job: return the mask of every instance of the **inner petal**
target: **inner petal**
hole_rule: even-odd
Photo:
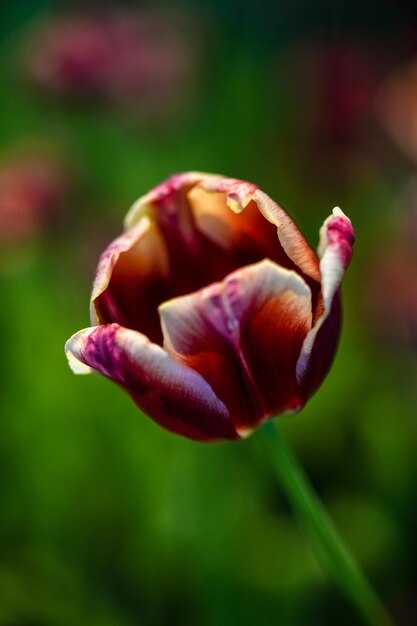
[[[213,191],[213,181],[207,181],[203,184],[195,186],[186,194],[193,211],[196,227],[202,233],[222,249],[227,251],[236,261],[234,269],[268,258],[285,268],[293,270],[300,274],[311,289],[314,309],[320,294],[320,274],[313,271],[318,262],[315,254],[284,210],[257,189],[252,195],[247,195],[246,199],[236,199],[236,194],[245,190],[246,183],[226,179],[223,184],[229,187],[227,192]],[[265,208],[265,197],[279,213],[279,220],[284,226],[289,239],[294,236],[295,245],[284,246],[281,240],[283,236],[278,235],[277,227],[278,217],[274,220],[269,213],[267,218]],[[294,248],[299,253],[298,244],[306,258],[305,268],[311,266],[311,272],[304,272],[301,266],[288,254],[289,248],[294,256]],[[217,186],[222,188],[222,181],[217,181]],[[217,276],[216,281],[223,277]]]
[[[223,277],[238,267],[237,261],[229,251],[223,249],[198,229],[192,207],[189,202],[188,195],[191,185],[174,190],[155,204],[148,207],[148,213],[156,225],[164,240],[169,260],[170,286],[170,297],[181,295],[194,291]]]
[[[95,303],[100,323],[115,322],[143,333],[156,343],[162,344],[162,335],[157,307],[166,300],[194,292],[213,283],[223,280],[226,276],[240,268],[256,263],[268,258],[283,267],[300,272],[285,252],[278,238],[276,225],[264,217],[244,184],[228,179],[219,179],[215,184],[210,180],[213,187],[209,189],[203,186],[207,181],[199,182],[193,181],[170,187],[169,193],[159,195],[143,207],[143,217],[150,225],[145,235],[120,253],[112,268],[108,287],[101,292]],[[301,273],[311,290],[314,308],[321,285]],[[126,231],[126,237],[136,225]]]
[[[188,194],[188,199],[193,212],[196,227],[198,231],[225,251],[234,256],[238,264],[243,265],[249,264],[268,257],[283,266],[289,266],[291,263],[280,245],[278,240],[276,227],[264,218],[253,200],[249,201],[241,212],[235,212],[229,207],[227,195],[221,192],[209,191],[200,186],[194,186]]]
[[[267,259],[259,263],[246,267],[227,276],[225,280],[190,295],[174,299],[160,306],[160,312],[165,348],[176,358],[201,374],[228,408],[232,420],[236,428],[241,434],[251,429],[264,418],[274,413],[298,409],[301,401],[298,395],[295,368],[304,338],[311,327],[312,318],[310,289],[299,275],[283,268]]]
[[[268,258],[289,269],[297,269],[285,252],[278,238],[276,226],[265,218],[254,201],[241,198],[238,202],[229,188],[222,189],[222,185],[234,181],[227,179],[220,179],[217,186],[207,189],[202,186],[206,181],[181,186],[148,206],[148,213],[157,226],[164,239],[169,258],[171,298],[187,294],[218,281],[237,269]],[[245,184],[239,182],[235,187],[241,187]]]

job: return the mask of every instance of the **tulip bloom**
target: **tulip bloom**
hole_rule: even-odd
[[[337,208],[325,222],[320,232],[319,259],[285,211],[254,184],[207,174],[187,173],[173,176],[136,202],[126,216],[124,233],[110,244],[100,258],[91,299],[91,321],[95,326],[79,331],[66,343],[66,352],[73,371],[79,373],[97,371],[121,385],[142,410],[167,429],[197,440],[235,439],[246,436],[270,416],[299,410],[322,382],[328,371],[337,345],[340,328],[339,286],[351,256],[354,233],[350,220]]]

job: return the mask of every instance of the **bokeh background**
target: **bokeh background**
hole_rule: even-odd
[[[417,483],[417,182],[417,8],[411,0],[316,0],[244,1],[232,0],[108,3],[3,0],[0,12],[0,332],[1,336],[0,417],[0,625],[5,626],[272,626],[357,625],[361,620],[323,576],[289,510],[256,435],[244,442],[201,445],[167,433],[141,414],[124,392],[100,377],[74,377],[68,369],[62,348],[67,337],[88,324],[88,298],[95,264],[103,247],[120,232],[122,218],[134,200],[173,172],[192,169],[220,173],[253,181],[288,208],[315,247],[321,222],[337,204],[353,219],[357,232],[355,255],[344,285],[345,322],[339,353],[327,381],[300,415],[281,419],[281,426],[346,541],[399,624],[417,625],[416,491]]]

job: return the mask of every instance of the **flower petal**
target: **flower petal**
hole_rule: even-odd
[[[196,229],[209,240],[215,243],[222,250],[233,252],[234,268],[229,264],[227,271],[268,258],[289,269],[296,269],[306,277],[311,288],[315,292],[315,283],[320,283],[320,272],[318,258],[286,211],[253,184],[233,178],[195,172],[188,172],[174,175],[140,199],[132,206],[125,219],[125,228],[130,228],[150,209],[157,207],[159,214],[181,209],[187,216],[187,220],[193,222],[193,235]],[[215,280],[223,279],[224,276],[217,276]],[[239,215],[244,210],[244,216]],[[192,230],[189,224],[187,230]]]
[[[296,225],[283,208],[275,202],[266,194],[258,189],[254,195],[254,200],[264,217],[277,227],[279,240],[285,252],[289,258],[302,273],[320,283],[320,271],[318,258]]]
[[[109,324],[82,330],[69,339],[65,347],[71,368],[77,373],[95,370],[116,382],[126,389],[140,408],[161,425],[169,430],[197,440],[233,439],[239,437],[230,421],[226,407],[206,381],[196,372],[176,361],[158,345],[151,343],[143,334],[122,327],[117,324]]]
[[[337,346],[340,329],[341,315],[339,296],[338,291],[345,271],[350,262],[355,235],[352,224],[348,217],[338,207],[333,210],[333,214],[326,219],[320,231],[320,241],[318,249],[320,259],[320,267],[322,278],[322,299],[312,328],[309,332],[304,342],[300,357],[297,364],[297,379],[303,391],[303,395],[307,397],[313,393],[321,383],[329,369]]]
[[[226,405],[236,430],[242,435],[254,428],[262,419],[275,413],[299,408],[301,403],[298,397],[295,368],[304,338],[311,327],[312,318],[310,289],[299,275],[283,268],[268,259],[228,275],[223,282],[214,284],[193,294],[171,300],[159,307],[164,338],[164,347],[178,360],[200,373]]]
[[[264,217],[253,200],[253,196],[257,188],[255,185],[232,179],[212,178],[195,185],[187,192],[187,199],[192,209],[196,228],[209,240],[213,241],[223,253],[227,252],[234,261],[234,269],[268,258],[285,267],[289,267],[291,263],[278,241],[276,228]]]
[[[98,265],[91,298],[91,324],[118,323],[140,331],[155,341],[162,340],[156,306],[169,295],[168,282],[169,262],[164,242],[156,226],[149,217],[143,216],[133,227],[111,243],[102,254]]]

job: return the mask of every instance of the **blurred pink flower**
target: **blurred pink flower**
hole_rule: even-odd
[[[31,43],[28,63],[31,76],[39,86],[49,91],[72,97],[90,96],[101,91],[105,85],[107,70],[109,59],[113,52],[113,43],[109,38],[105,24],[95,19],[81,16],[74,15],[66,18],[58,18],[43,25]]]
[[[321,139],[340,146],[353,143],[365,130],[368,122],[373,113],[373,100],[377,84],[376,57],[369,49],[353,42],[339,42],[320,48],[316,51],[319,74],[319,105],[316,132]]]
[[[300,156],[312,181],[325,178],[326,182],[344,182],[363,175],[373,169],[380,155],[378,129],[375,112],[375,94],[390,61],[376,47],[359,40],[338,39],[304,42],[288,51],[282,66],[285,73],[289,66],[291,75],[287,78],[296,85],[295,101],[297,106],[297,134],[300,146]]]
[[[109,9],[101,12],[75,13],[53,19],[43,25],[30,43],[27,64],[30,77],[43,90],[73,99],[86,98],[97,98],[119,106],[125,106],[153,114],[170,107],[179,98],[184,87],[189,84],[196,62],[195,33],[189,20],[174,11],[142,9],[138,10]]]
[[[95,326],[80,331],[67,341],[66,350],[71,367],[77,373],[100,372],[126,389],[140,408],[167,429],[198,440],[234,439],[246,436],[268,417],[299,410],[325,379],[336,350],[341,325],[339,287],[351,258],[354,233],[350,220],[337,208],[325,221],[320,232],[319,257],[315,254],[287,213],[254,184],[213,175],[190,172],[171,177],[135,203],[125,218],[125,232],[111,243],[101,255],[91,296],[91,321]]]
[[[50,155],[31,153],[17,155],[0,164],[0,242],[4,244],[15,243],[25,241],[38,234],[48,225],[55,220],[63,205],[68,195],[69,183],[69,173],[64,164]]]
[[[383,84],[378,95],[378,103],[377,108],[381,122],[401,150],[415,161],[417,161],[417,60],[398,68]]]

